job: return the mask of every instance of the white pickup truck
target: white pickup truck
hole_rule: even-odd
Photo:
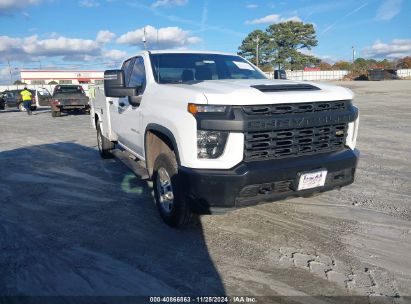
[[[353,93],[348,89],[323,83],[317,84],[284,80],[270,80],[257,68],[238,55],[212,52],[174,51],[144,51],[124,61],[120,70],[105,70],[104,86],[97,86],[91,104],[91,114],[92,122],[97,131],[98,148],[103,158],[112,157],[115,146],[132,155],[142,163],[153,184],[155,198],[161,217],[169,226],[179,226],[189,223],[192,213],[207,214],[298,196],[310,196],[316,193],[342,187],[353,182],[359,154],[355,147],[359,120],[357,108],[352,105]]]

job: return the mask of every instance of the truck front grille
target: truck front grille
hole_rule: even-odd
[[[346,134],[347,128],[346,124],[338,124],[325,126],[297,129],[292,129],[276,131],[245,132],[245,160],[256,160],[278,158],[290,157],[334,151],[339,150],[344,148]]]
[[[346,122],[327,122],[326,119],[323,125],[314,124],[314,126],[290,126],[279,129],[277,124],[267,130],[249,130],[245,132],[245,141],[244,151],[245,161],[261,160],[294,157],[305,155],[322,153],[340,150],[344,149],[348,126]],[[337,101],[267,105],[245,106],[242,107],[242,111],[251,119],[258,121],[258,118],[265,119],[274,119],[283,118],[291,121],[293,118],[310,117],[317,115],[343,115],[349,111],[351,101],[347,100]]]

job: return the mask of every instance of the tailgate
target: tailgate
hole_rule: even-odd
[[[76,94],[78,93],[72,94],[68,94],[61,93],[53,95],[52,99],[54,100],[58,100],[59,103],[61,107],[83,107],[87,105],[89,100],[88,97],[83,94]]]

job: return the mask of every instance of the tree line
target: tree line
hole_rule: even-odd
[[[255,30],[248,34],[238,49],[238,54],[242,56],[261,68],[264,71],[271,71],[274,69],[283,69],[300,70],[306,67],[317,67],[323,70],[349,70],[355,73],[362,73],[367,70],[376,68],[391,69],[411,68],[411,57],[407,57],[391,61],[386,59],[381,60],[358,58],[353,62],[343,61],[339,61],[333,64],[328,63],[316,57],[309,54],[309,52],[313,47],[317,46],[318,42],[313,24],[294,21],[289,21],[270,25],[265,31],[259,30]]]
[[[381,59],[383,60],[370,59],[358,58],[353,62],[343,61],[339,61],[333,64],[332,65],[322,60],[318,66],[321,70],[346,70],[355,71],[359,72],[364,71],[371,69],[411,69],[411,56],[406,57],[395,60]]]

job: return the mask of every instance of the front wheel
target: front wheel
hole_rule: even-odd
[[[161,154],[155,159],[153,174],[153,185],[156,204],[160,214],[165,223],[172,227],[180,227],[190,223],[192,216],[192,212],[182,193],[183,186],[178,175],[178,171],[176,158],[173,152],[169,151],[170,152]]]
[[[114,156],[112,152],[112,151],[114,148],[114,143],[110,141],[102,135],[102,134],[101,130],[99,126],[97,126],[97,140],[98,148],[100,155],[103,159],[107,159],[115,157]]]

